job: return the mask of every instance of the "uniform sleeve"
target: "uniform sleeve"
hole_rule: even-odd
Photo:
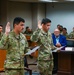
[[[24,53],[27,53],[29,50],[30,52],[30,50],[26,37],[25,39],[25,49]]]
[[[8,36],[5,35],[5,33],[2,37],[2,39],[0,41],[0,49],[7,49],[8,45],[7,44]]]
[[[52,39],[51,42],[51,50],[57,49],[56,48],[54,45]]]
[[[41,30],[39,29],[37,29],[34,33],[33,31],[33,35],[31,37],[31,41],[36,42],[39,40],[39,34]]]
[[[72,39],[74,38],[74,33],[72,31],[69,35],[69,38]]]
[[[51,36],[50,40],[51,38],[51,50],[57,49],[56,48],[53,43],[52,35],[49,36]]]

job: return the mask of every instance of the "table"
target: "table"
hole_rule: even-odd
[[[58,70],[57,75],[74,75],[74,51],[65,51],[63,50],[59,52],[58,55]]]

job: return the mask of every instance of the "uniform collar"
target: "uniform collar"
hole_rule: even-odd
[[[20,34],[17,35],[13,30],[11,31],[13,35],[16,39],[20,39]]]
[[[44,35],[48,35],[48,32],[45,32],[42,28],[41,31]]]
[[[0,32],[0,35],[4,34],[2,33],[4,32]]]

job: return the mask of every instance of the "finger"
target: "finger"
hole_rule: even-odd
[[[7,22],[6,29],[10,29],[10,22]]]
[[[38,22],[38,25],[42,24],[41,23],[40,19]]]
[[[7,22],[7,26],[10,26],[10,22]]]

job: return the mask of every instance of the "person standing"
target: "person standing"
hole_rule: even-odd
[[[3,29],[3,27],[4,26],[0,25],[0,41],[3,35],[3,31],[2,33]]]
[[[5,69],[5,75],[24,75],[24,69],[18,70],[8,70],[5,68],[13,68],[11,69],[18,68],[16,69],[20,68],[24,68],[24,53],[26,53],[29,49],[28,48],[28,44],[26,39],[24,35],[21,33],[24,28],[25,20],[24,19],[20,17],[16,17],[13,22],[13,29],[14,30],[10,31],[10,25],[8,22],[5,29],[5,33],[2,38],[0,42],[0,48],[5,48],[7,51],[6,60],[4,65]]]
[[[51,49],[54,48],[52,41],[51,33],[49,31],[51,24],[51,20],[47,18],[44,18],[41,23],[39,21],[38,26],[38,28],[33,34],[31,37],[31,41],[37,42],[37,43],[40,47],[38,51],[38,67],[40,74],[41,75],[52,75],[53,65],[53,57]]]

